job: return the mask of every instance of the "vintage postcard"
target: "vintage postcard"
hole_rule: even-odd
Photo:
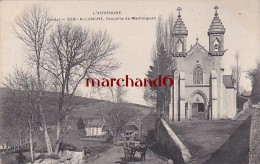
[[[107,164],[123,163],[172,164],[190,163],[195,164],[257,164],[260,160],[260,10],[260,0],[203,0],[199,1],[185,0],[161,1],[157,0],[123,1],[59,0],[55,1],[19,0],[0,0],[0,164],[31,163],[55,164],[59,163],[84,164],[82,163]]]

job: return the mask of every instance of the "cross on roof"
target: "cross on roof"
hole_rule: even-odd
[[[182,11],[182,8],[180,7],[177,8],[178,14],[179,15],[180,15],[180,11]]]
[[[215,9],[215,13],[217,13],[217,11],[219,8],[217,5],[213,8]]]

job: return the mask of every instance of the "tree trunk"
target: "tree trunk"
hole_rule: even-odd
[[[55,152],[55,154],[58,154],[59,152],[59,148],[62,141],[62,140],[67,128],[66,129],[68,122],[69,118],[69,114],[66,114],[65,117],[63,124],[64,124],[63,127],[61,121],[59,125],[60,133],[57,135],[59,136],[56,141]]]
[[[47,128],[46,124],[45,123],[44,131],[44,135],[47,149],[48,154],[52,154],[53,152],[51,143]]]
[[[117,136],[115,132],[113,138],[113,143],[116,144],[117,142]]]
[[[52,148],[51,142],[50,139],[48,132],[48,131],[45,119],[44,114],[42,110],[41,111],[40,109],[43,120],[43,122],[44,136],[46,144],[46,146],[48,154],[52,154],[53,153]]]
[[[63,116],[62,115],[63,108],[64,98],[64,90],[65,86],[64,83],[62,87],[63,87],[61,94],[61,96],[59,100],[58,110],[59,112],[59,117],[57,123],[56,139],[55,150],[54,150],[55,152],[53,153],[58,154],[59,150],[60,142],[61,144],[61,140],[62,136],[61,138],[62,128],[61,130],[62,123],[61,121]]]
[[[38,106],[40,113],[42,117],[42,121],[44,132],[44,134],[46,145],[47,150],[48,154],[52,154],[53,153],[50,139],[47,128],[46,121],[44,113],[42,109],[41,102],[43,96],[42,95],[42,85],[41,81],[40,66],[40,54],[36,52],[37,60],[37,73],[38,89]]]
[[[55,151],[54,149],[55,152],[53,153],[58,154],[59,152],[59,148],[61,141],[60,136],[61,138],[61,124],[59,120],[58,119],[57,125],[57,129],[56,136],[57,134],[56,138]]]
[[[48,154],[52,154],[53,152],[51,143],[50,138],[48,132],[47,126],[44,113],[43,112],[40,104],[39,103],[39,108],[42,118],[42,123],[44,132],[44,136],[46,144],[46,146]]]
[[[59,120],[58,119],[57,125],[56,138],[56,140],[58,140],[60,136],[61,130],[61,124]]]
[[[59,139],[56,141],[55,152],[53,153],[58,154],[59,152],[60,145],[61,143],[61,139]]]
[[[116,141],[115,139],[116,143],[117,145],[118,137],[118,132],[116,132]]]
[[[29,133],[29,137],[30,147],[31,161],[33,164],[34,160],[34,155],[33,144],[33,140],[32,129],[30,126]]]
[[[23,145],[22,140],[22,132],[20,130],[19,135],[19,146],[22,146]]]

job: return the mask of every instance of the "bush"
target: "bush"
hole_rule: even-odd
[[[248,101],[249,100],[245,98],[240,96],[237,96],[237,108],[239,109],[243,109],[243,107],[244,103]]]
[[[44,158],[56,159],[60,159],[59,158],[57,154],[51,154],[49,155],[44,155]]]
[[[85,129],[78,129],[78,135],[81,139],[82,138],[86,137],[86,134]]]
[[[74,145],[66,143],[61,143],[60,146],[60,150],[63,151],[67,150],[71,151],[75,151],[77,149]]]
[[[79,130],[81,129],[85,129],[85,125],[82,117],[80,117],[77,123],[77,126]]]
[[[91,154],[91,150],[86,147],[83,148],[84,154],[84,156],[86,156]]]
[[[46,153],[47,152],[47,148],[44,146],[37,146],[35,150],[35,152],[40,153]]]
[[[13,153],[27,152],[31,150],[28,148],[22,147],[21,146],[19,150],[15,150]]]
[[[24,163],[25,159],[26,161],[26,157],[22,152],[21,150],[16,156],[17,157],[15,157],[18,163]]]
[[[149,130],[146,137],[146,143],[149,145],[155,141],[154,130]]]
[[[112,143],[113,141],[113,135],[109,135],[106,140],[108,143]]]

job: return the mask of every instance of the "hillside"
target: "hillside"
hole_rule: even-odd
[[[71,119],[76,119],[80,117],[87,118],[89,118],[102,117],[102,113],[105,113],[112,109],[115,105],[116,104],[108,101],[90,98],[87,98],[78,96],[74,96],[72,101],[75,106],[75,108],[71,114]],[[45,92],[44,95],[43,104],[46,114],[51,113],[51,114],[55,114],[58,106],[58,93],[52,92]],[[128,112],[132,113],[140,112],[142,116],[143,115],[146,115],[154,108],[146,106],[137,104],[129,103],[122,103],[123,109],[124,110],[128,110]],[[2,109],[5,99],[8,95],[8,89],[4,88],[0,88],[0,109]],[[4,115],[2,114],[3,110],[0,110],[0,116]]]
[[[104,116],[106,117],[111,113],[112,113],[114,108],[116,104],[108,101],[101,100],[89,98],[86,98],[78,96],[74,96],[72,101],[75,106],[75,108],[71,113],[69,123],[73,129],[74,131],[76,127],[77,120],[81,117],[83,118],[84,122],[86,122],[88,118],[100,118]],[[47,121],[49,125],[55,125],[57,116],[58,100],[58,93],[50,92],[44,92],[43,106]],[[127,113],[128,118],[134,117],[138,116],[142,118],[150,113],[153,108],[141,105],[130,103],[124,103],[120,105],[120,110],[121,110],[126,113]],[[3,117],[5,113],[3,112],[7,112],[4,108],[3,109],[5,100],[8,95],[8,89],[4,88],[0,88],[0,115],[1,129],[3,129]],[[0,130],[0,134],[3,133],[3,132],[4,131]]]

